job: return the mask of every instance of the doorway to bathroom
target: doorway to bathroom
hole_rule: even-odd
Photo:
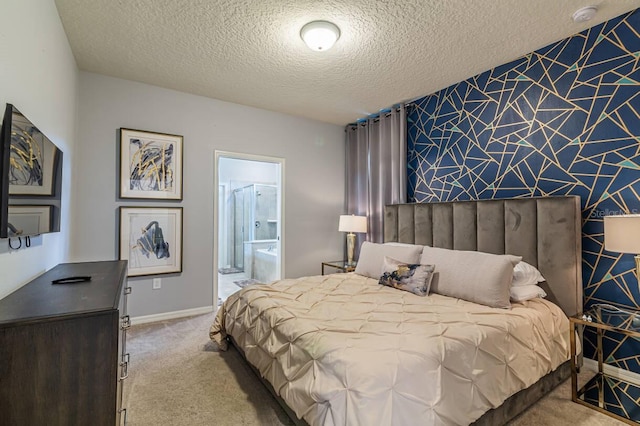
[[[217,205],[214,209],[214,228],[217,236],[214,240],[214,299],[218,305],[233,293],[249,285],[272,282],[283,277],[283,203],[284,159],[271,157],[215,151],[216,180],[215,184]]]

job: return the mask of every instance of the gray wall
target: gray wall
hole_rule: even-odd
[[[17,1],[3,1],[0,10],[0,43],[2,55],[0,62],[0,107],[3,115],[6,103],[11,103],[35,123],[37,127],[60,147],[64,154],[61,232],[32,238],[32,247],[13,251],[9,250],[7,240],[0,240],[0,298],[5,296],[44,271],[67,259],[70,231],[72,165],[74,161],[74,137],[76,122],[76,102],[78,87],[78,71],[53,0],[21,0]]]
[[[213,305],[213,267],[214,151],[219,150],[285,158],[285,277],[295,277],[320,274],[320,261],[342,258],[343,236],[337,230],[338,216],[343,212],[344,196],[344,135],[342,127],[192,95],[129,81],[81,72],[78,108],[78,140],[76,170],[78,178],[74,185],[75,213],[70,257],[75,261],[117,259],[117,207],[123,205],[184,206],[184,254],[182,275],[162,276],[162,289],[151,290],[151,277],[131,278],[129,282],[133,288],[129,309],[132,316],[150,315]],[[117,200],[118,130],[122,127],[184,135],[184,201],[178,204],[159,201]]]

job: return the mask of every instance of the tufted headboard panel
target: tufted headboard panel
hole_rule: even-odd
[[[540,197],[516,199],[447,202],[390,205],[385,207],[384,230],[384,240],[460,250],[480,251],[497,254],[510,254],[522,256],[524,261],[537,267],[548,281],[543,286],[548,295],[547,299],[559,305],[567,315],[573,315],[582,311],[583,302],[581,268],[582,253],[581,248],[581,220],[580,200],[578,196]]]

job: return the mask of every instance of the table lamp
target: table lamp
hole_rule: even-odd
[[[345,215],[341,215],[339,219],[339,232],[348,232],[347,237],[347,259],[348,265],[352,265],[353,261],[355,246],[355,233],[367,233],[367,220],[366,216]]]
[[[604,232],[605,250],[623,253],[631,253],[635,254],[636,276],[640,281],[640,256],[637,254],[640,253],[640,214],[630,214],[626,215],[613,215],[604,217]]]

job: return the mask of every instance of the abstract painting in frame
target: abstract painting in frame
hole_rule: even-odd
[[[49,196],[54,195],[55,181],[56,161],[59,161],[57,147],[14,107],[11,124],[11,137],[9,167],[9,194],[14,195]]]
[[[120,198],[156,199],[163,200],[182,200],[183,136],[120,128]]]
[[[161,207],[119,207],[120,225],[119,259],[128,261],[128,276],[139,276],[178,273],[182,271],[182,207],[167,208]]]

